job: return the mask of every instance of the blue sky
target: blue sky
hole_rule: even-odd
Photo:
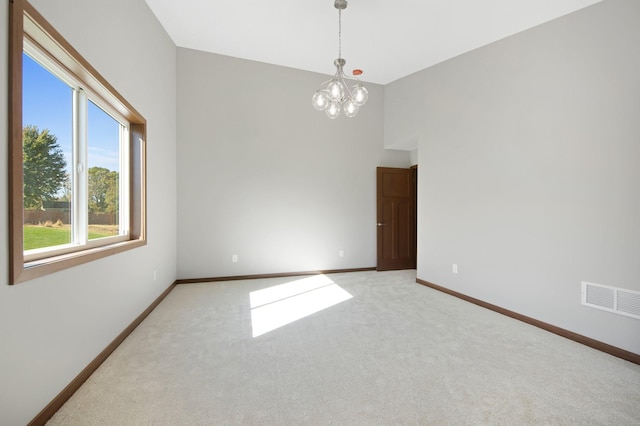
[[[40,131],[47,129],[57,137],[58,142],[64,153],[67,163],[67,168],[69,171],[72,164],[72,147],[71,143],[72,129],[72,90],[68,85],[57,78],[27,55],[23,53],[23,126],[30,125],[36,125]],[[119,125],[115,120],[91,102],[88,104],[88,136],[89,144],[87,168],[98,166],[113,170],[119,170]]]

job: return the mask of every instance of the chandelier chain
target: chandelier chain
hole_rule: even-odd
[[[343,10],[339,9],[339,53],[338,58],[341,58],[341,15],[342,11]]]

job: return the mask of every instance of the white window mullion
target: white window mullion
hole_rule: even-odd
[[[130,136],[128,126],[120,125],[120,144],[119,187],[119,235],[129,235],[130,209],[129,203],[130,195],[130,148],[129,144]]]
[[[87,163],[88,159],[87,148],[87,99],[86,95],[82,89],[76,89],[74,92],[73,113],[74,117],[74,173],[73,185],[74,189],[73,204],[74,205],[72,222],[73,238],[74,243],[83,245],[87,243],[88,239],[88,178]]]

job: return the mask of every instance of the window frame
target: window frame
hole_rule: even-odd
[[[130,137],[123,137],[129,133],[129,121],[82,83],[76,80],[74,76],[67,74],[65,69],[61,69],[50,57],[27,38],[23,40],[23,54],[28,56],[45,70],[58,79],[72,90],[73,106],[72,119],[73,123],[82,122],[72,136],[72,144],[73,158],[71,166],[72,172],[72,205],[73,217],[71,233],[74,241],[70,243],[33,249],[24,251],[25,264],[31,261],[58,255],[75,252],[81,249],[108,245],[117,242],[129,240],[129,217],[125,213],[129,213],[129,169],[125,167],[129,162],[129,151]],[[94,239],[88,239],[88,173],[90,167],[86,157],[89,142],[81,130],[89,126],[88,113],[89,103],[93,104],[120,125],[120,142],[126,143],[126,150],[121,146],[119,152],[120,171],[119,176],[122,183],[120,198],[119,223],[126,228],[126,234],[121,234]],[[83,170],[77,170],[81,165]]]
[[[10,4],[9,41],[9,214],[10,273],[9,283],[14,284],[32,279],[141,246],[146,245],[146,120],[36,11],[34,7],[25,0],[12,0]],[[60,254],[54,249],[50,256],[25,259],[23,240],[23,195],[22,100],[22,59],[25,38],[58,67],[92,93],[92,98],[99,100],[98,106],[105,105],[129,123],[129,199],[129,234],[127,239],[114,242],[107,241],[97,247],[95,243],[79,246],[77,250]]]

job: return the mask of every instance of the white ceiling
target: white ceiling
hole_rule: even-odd
[[[354,67],[364,70],[361,80],[385,84],[458,55],[598,2],[601,0],[351,0],[342,14],[342,56],[348,61],[345,70],[349,75]],[[332,61],[338,57],[338,12],[333,5],[333,0],[145,0],[177,46],[183,47],[327,74],[336,72]]]

